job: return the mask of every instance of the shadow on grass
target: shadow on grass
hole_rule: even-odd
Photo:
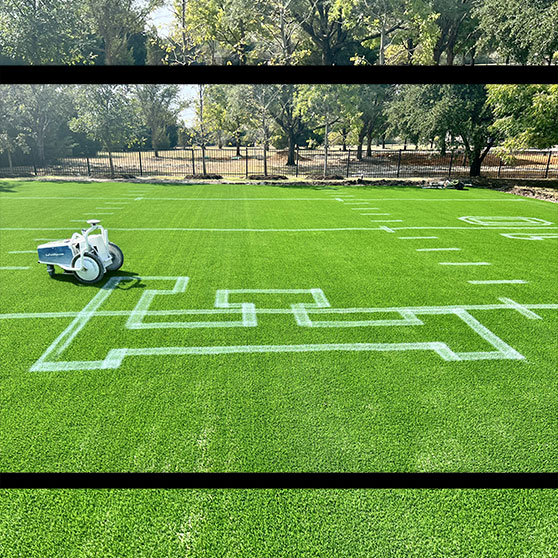
[[[16,187],[20,185],[21,183],[17,181],[0,181],[0,192],[7,193],[15,193],[16,189]]]
[[[72,272],[58,272],[58,269],[52,278],[53,280],[74,285],[75,287],[82,288],[92,288],[99,289],[103,287],[111,277],[121,276],[129,277],[132,279],[126,281],[122,281],[117,284],[115,288],[121,290],[128,290],[136,288],[144,289],[147,286],[141,282],[141,277],[138,273],[119,270],[114,272],[107,272],[104,279],[98,283],[92,284],[86,284],[79,282]]]

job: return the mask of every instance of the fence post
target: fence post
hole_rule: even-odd
[[[87,167],[87,172],[88,176],[91,176],[91,172],[90,161],[88,154],[86,157]]]
[[[448,173],[448,179],[452,178],[451,177],[452,168],[453,164],[454,150],[452,150],[450,155],[450,159]]]
[[[35,177],[36,176],[38,175],[36,164],[36,163],[37,162],[33,161],[33,165]]]
[[[350,172],[349,173],[350,165],[350,157],[351,151],[349,147],[348,152],[347,158],[346,173],[346,178],[349,178]]]
[[[141,151],[138,150],[139,162],[140,176],[143,176],[142,160],[141,155]]]
[[[502,158],[503,157],[499,156],[499,165],[498,169],[497,178],[500,178],[501,171],[502,165]]]
[[[246,146],[245,149],[245,177],[248,178],[249,169],[248,166],[248,146]]]
[[[296,153],[295,172],[295,177],[298,177],[299,175],[299,149],[297,144],[296,149]]]
[[[551,160],[552,155],[552,151],[550,150],[548,154],[548,156],[545,173],[545,178],[548,178],[549,171]]]
[[[400,176],[401,157],[402,156],[401,149],[399,149],[398,154],[397,172],[397,178],[401,177]]]
[[[194,149],[192,146],[192,148],[190,151],[190,152],[192,156],[192,177],[195,173],[196,175],[196,160],[194,157]]]

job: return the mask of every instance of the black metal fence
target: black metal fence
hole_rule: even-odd
[[[203,157],[201,148],[194,148],[153,151],[120,152],[112,154],[114,176],[134,176],[185,177],[204,174],[216,174],[225,177],[246,178],[253,175],[283,175],[293,177],[317,177],[322,175],[346,177],[382,178],[431,177],[464,177],[469,175],[469,162],[465,153],[461,151],[448,152],[443,155],[436,151],[422,150],[374,149],[368,157],[364,152],[360,158],[356,149],[341,150],[337,148],[328,150],[326,162],[325,150],[297,149],[293,160],[289,162],[287,150],[265,149],[261,147],[242,147],[239,152],[234,148],[207,148]],[[481,165],[481,176],[496,178],[558,178],[558,150],[528,150],[514,153],[512,158],[505,160],[495,152],[489,152]],[[91,157],[64,157],[41,166],[0,166],[0,176],[10,177],[21,176],[78,176],[111,177],[110,159],[108,153],[99,153]]]

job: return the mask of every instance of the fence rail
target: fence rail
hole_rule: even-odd
[[[469,165],[466,154],[460,151],[449,152],[444,155],[432,150],[413,150],[373,149],[370,155],[363,154],[359,159],[357,149],[340,150],[336,149],[328,150],[327,158],[324,150],[298,149],[290,166],[287,150],[265,149],[258,147],[242,147],[238,154],[235,148],[207,148],[203,157],[201,147],[181,149],[153,151],[120,152],[112,154],[115,175],[186,177],[205,173],[240,178],[255,175],[284,175],[294,177],[318,176],[325,174],[330,176],[376,178],[437,177],[464,177],[469,175]],[[494,152],[489,152],[481,165],[481,176],[496,178],[558,178],[558,151],[528,150],[514,153],[511,161],[507,162]],[[108,152],[89,157],[63,157],[44,165],[12,166],[0,166],[0,177],[55,175],[60,176],[76,176],[111,177]]]

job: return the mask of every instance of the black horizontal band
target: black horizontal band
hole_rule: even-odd
[[[477,489],[481,488],[512,489],[533,489],[558,488],[558,473],[1,473],[0,478],[0,488],[36,489],[51,488],[136,489],[140,488],[161,489],[181,489],[185,488],[208,489],[297,489],[304,488],[327,489],[393,489],[410,488],[433,489]]]

